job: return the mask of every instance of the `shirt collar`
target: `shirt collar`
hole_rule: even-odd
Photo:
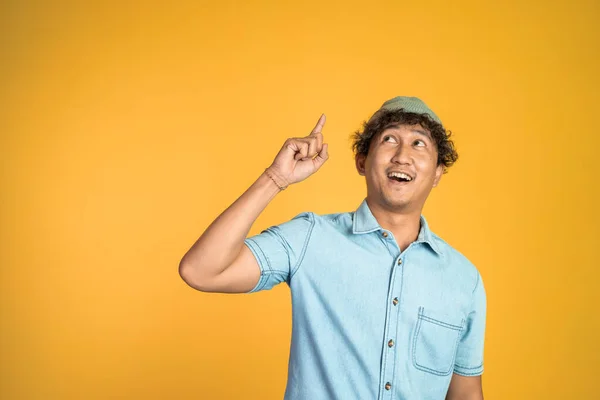
[[[379,230],[383,230],[372,213],[365,198],[358,208],[354,213],[352,229],[353,234],[361,234],[368,233]],[[416,242],[422,242],[427,243],[439,256],[443,256],[437,244],[433,239],[433,235],[424,216],[420,215],[420,230]]]

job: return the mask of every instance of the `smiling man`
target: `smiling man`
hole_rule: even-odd
[[[454,146],[440,120],[421,100],[413,97],[397,97],[386,102],[353,137],[357,172],[366,179],[367,195],[356,211],[323,215],[305,211],[284,223],[271,227],[252,237],[247,237],[252,224],[275,196],[289,185],[302,181],[319,169],[328,158],[327,147],[323,140],[324,115],[306,138],[288,138],[272,163],[250,188],[214,221],[180,261],[180,276],[191,286],[204,292],[249,293],[269,289],[285,280],[291,290],[293,324],[285,399],[393,400],[462,399],[483,399],[482,384],[486,297],[481,275],[468,259],[431,231],[422,211],[429,193],[457,158]]]

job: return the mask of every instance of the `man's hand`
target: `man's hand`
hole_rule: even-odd
[[[329,157],[327,152],[328,144],[323,143],[322,129],[325,123],[325,116],[323,113],[312,131],[308,136],[301,138],[290,138],[286,140],[282,148],[271,165],[268,169],[287,184],[291,184],[299,182],[316,172],[325,162]]]

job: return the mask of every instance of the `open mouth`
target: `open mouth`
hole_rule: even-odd
[[[388,177],[392,182],[397,183],[404,184],[412,182],[413,179],[414,178],[406,173],[400,172],[390,172],[389,174],[388,172]]]

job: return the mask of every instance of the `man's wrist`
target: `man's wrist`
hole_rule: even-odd
[[[276,172],[269,167],[265,169],[265,173],[277,186],[281,191],[286,189],[289,185],[289,183],[282,177]]]

